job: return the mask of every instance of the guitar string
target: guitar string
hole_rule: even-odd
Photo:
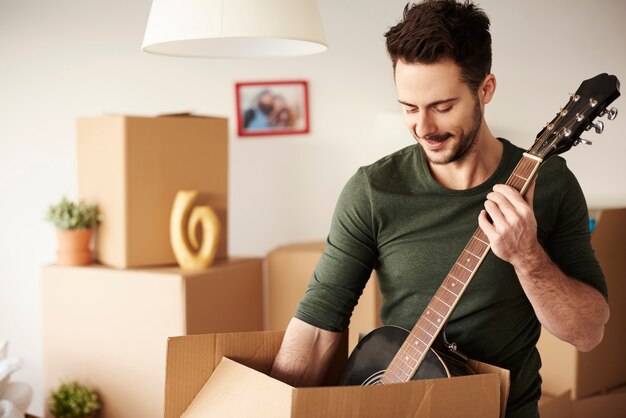
[[[553,133],[558,141],[558,136],[562,134],[562,129],[570,129],[577,121],[578,116],[582,113],[584,114],[588,110],[593,107],[589,101],[583,107],[574,117],[570,117],[570,120],[564,126],[557,130],[551,129],[550,130],[546,129],[544,133],[538,137],[536,141],[546,141]],[[572,106],[573,108],[578,101],[571,99],[570,100],[567,105],[557,114],[557,118],[556,118],[548,124],[557,125],[561,122],[561,119],[565,118],[570,112]],[[536,147],[536,142],[531,148],[531,150]],[[566,111],[565,115],[562,113]],[[597,101],[596,104],[597,107]]]

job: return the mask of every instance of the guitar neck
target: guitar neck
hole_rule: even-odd
[[[451,315],[456,305],[484,259],[490,250],[489,240],[480,228],[477,228],[450,271],[413,328],[401,348],[387,368],[381,379],[382,384],[407,382],[411,379],[420,365],[434,341]],[[516,189],[523,195],[530,185],[539,167],[543,160],[525,152],[522,158],[508,179],[506,184]]]

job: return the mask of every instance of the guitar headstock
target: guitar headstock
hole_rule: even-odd
[[[594,119],[607,115],[609,120],[613,120],[617,115],[617,108],[606,109],[608,105],[620,96],[619,87],[619,80],[613,75],[603,73],[583,82],[575,93],[571,95],[568,103],[559,111],[554,119],[545,126],[538,134],[534,144],[528,152],[542,159],[565,152],[578,143],[590,144],[592,142],[579,138],[583,131],[595,128],[597,133],[601,133],[604,128],[603,122]]]

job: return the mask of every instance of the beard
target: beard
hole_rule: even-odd
[[[272,111],[274,106],[270,103],[259,103],[258,106],[262,113],[266,114],[264,115],[269,115]]]
[[[474,110],[471,127],[468,131],[462,130],[457,141],[452,144],[453,146],[450,152],[441,156],[441,158],[435,159],[435,155],[431,155],[425,150],[424,154],[426,158],[431,164],[438,165],[443,165],[462,160],[470,152],[475,149],[476,139],[482,123],[483,118],[478,97],[476,97]],[[423,138],[423,139],[433,141],[443,141],[455,136],[449,132],[441,135],[435,134]],[[416,140],[420,139],[414,131],[411,132]]]

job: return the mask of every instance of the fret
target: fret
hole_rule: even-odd
[[[438,294],[435,294],[434,298],[435,298],[444,304],[447,308],[451,308],[451,305],[445,302],[444,300],[440,298]]]
[[[411,348],[416,350],[420,353],[419,356],[421,356],[428,348],[427,344],[426,344],[415,337],[413,333],[411,331],[410,335],[413,337],[411,341],[405,341]]]
[[[471,273],[472,273],[472,269],[469,268],[465,266],[465,265],[458,262],[455,263],[455,264],[466,270]]]
[[[400,373],[396,373],[400,376],[407,376],[408,380],[410,377],[413,373],[414,369],[414,366],[410,366],[403,362],[402,356],[398,356],[399,360],[397,364],[397,371]]]
[[[536,170],[542,161],[541,159],[525,154],[520,161],[509,178],[506,184],[520,191],[521,191],[529,184],[529,179],[533,177]]]
[[[518,178],[524,181],[528,180],[526,179],[528,178],[524,177],[521,175],[514,173],[512,173],[512,179],[513,177]]]
[[[472,238],[466,247],[465,250],[471,254],[475,256],[480,258],[486,251],[489,247],[484,243],[473,237]]]
[[[457,280],[450,276],[447,276],[442,285],[443,288],[452,293],[457,297],[462,293],[464,289],[464,285]]]
[[[408,369],[407,375],[408,374],[410,374],[413,369],[417,364],[417,360],[415,359],[411,356],[407,354],[403,354],[400,356],[402,363],[403,361],[403,365],[402,369],[404,370]]]
[[[429,305],[425,311],[426,312],[422,315],[432,323],[441,323],[444,319],[444,315],[439,314],[438,312],[433,309]]]
[[[524,181],[520,181],[510,180],[506,183],[505,184],[519,191],[523,186],[525,183]]]
[[[471,253],[465,249],[461,254],[457,262],[458,263],[462,264],[462,265],[470,270],[474,270],[479,262],[481,258],[477,256],[472,253]]]
[[[439,300],[436,295],[435,295],[431,301],[430,305],[432,309],[444,317],[446,317],[449,311],[450,306]],[[446,312],[443,315],[442,312]]]
[[[478,228],[473,237],[475,240],[479,241],[483,244],[488,248],[489,244],[488,238],[487,237],[482,230],[483,229]]]
[[[429,345],[432,339],[432,336],[422,330],[416,330],[417,326],[413,328],[413,332],[416,338],[420,341],[427,345]]]
[[[398,383],[403,382],[402,378],[396,373],[397,368],[394,364],[390,364],[390,365],[386,370],[384,375],[382,376],[381,381],[383,384],[392,383]],[[389,373],[386,372],[388,371]]]
[[[427,339],[429,340],[437,333],[435,332],[439,330],[438,329],[430,330],[430,331],[426,329],[422,325],[418,324],[417,327],[419,328],[427,334],[429,338]]]
[[[396,377],[400,379],[403,379],[405,376],[408,377],[409,373],[406,372],[400,365],[396,364],[394,364],[394,366],[392,370]]]
[[[454,278],[449,275],[444,279],[444,282],[442,283],[442,287],[456,296],[458,296],[463,289],[463,284]]]
[[[434,323],[431,319],[432,318],[427,318],[424,320],[426,320],[432,324],[436,326],[438,325]],[[440,319],[438,319],[436,320],[440,322]]]
[[[406,352],[410,354],[413,358],[418,359],[424,352],[426,348],[426,345],[418,340],[414,339],[407,339],[403,345],[402,344],[402,349]],[[421,346],[424,349],[420,349]]]
[[[455,263],[452,268],[450,272],[450,275],[461,282],[465,285],[471,275],[471,272],[466,269],[463,268],[456,263]]]
[[[420,327],[427,332],[430,336],[434,336],[437,332],[439,327],[439,324],[441,324],[441,322],[437,323],[430,322],[428,319],[424,318],[425,319],[420,318],[417,323],[416,325]]]
[[[407,364],[412,368],[416,366],[418,360],[417,360],[422,353],[416,350],[409,344],[405,348],[404,344],[400,349],[401,356],[404,362]],[[415,352],[419,352],[418,353],[417,357],[414,353]]]
[[[399,382],[408,381],[413,376],[409,376],[404,370],[402,370],[395,362],[389,365],[389,366],[386,370],[390,371],[393,376],[390,376],[392,380],[392,382]],[[405,379],[406,376],[406,380]]]
[[[448,306],[452,307],[454,304],[457,298],[457,296],[453,293],[442,287],[440,287],[436,294],[436,295],[439,299],[444,301]]]
[[[396,366],[394,374],[393,374],[391,383],[397,383],[406,382],[410,380],[410,377],[404,377],[407,375],[406,371],[402,370],[400,367]]]

